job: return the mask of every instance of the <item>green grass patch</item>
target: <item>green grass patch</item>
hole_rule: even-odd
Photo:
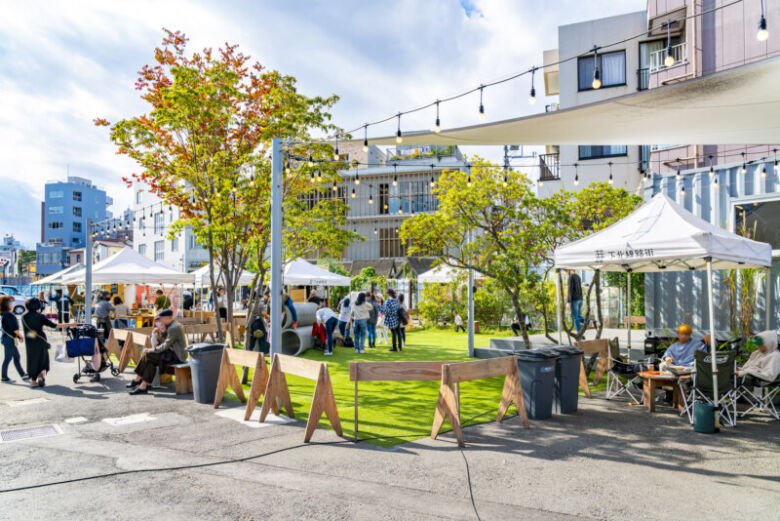
[[[359,382],[359,437],[380,446],[388,447],[430,435],[440,382],[399,381],[395,382]],[[354,436],[354,383],[349,381],[349,362],[354,361],[402,361],[467,360],[467,335],[449,330],[430,329],[407,332],[407,345],[402,352],[388,352],[388,346],[379,345],[374,349],[366,348],[365,355],[357,355],[352,348],[335,348],[333,357],[325,357],[320,350],[309,350],[303,356],[309,359],[327,362],[344,435],[350,437]],[[462,383],[460,387],[461,417],[464,426],[495,420],[504,377]],[[308,419],[315,382],[289,375],[287,381],[296,418],[302,422]],[[475,336],[475,347],[487,347],[496,334],[479,334]],[[331,428],[323,415],[318,428]],[[238,400],[229,388],[225,398]],[[513,405],[507,415],[517,414]],[[448,421],[441,432],[450,431]],[[604,383],[591,390],[601,390]]]

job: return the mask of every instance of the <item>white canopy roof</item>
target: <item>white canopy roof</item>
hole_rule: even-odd
[[[59,285],[64,283],[63,281],[64,277],[79,270],[84,270],[84,264],[75,264],[71,266],[53,274],[38,280],[32,283],[31,285]]]
[[[136,284],[190,284],[194,281],[192,274],[182,273],[173,268],[149,259],[130,248],[126,247],[115,254],[93,265],[92,270],[92,284],[109,284],[113,283]],[[86,268],[82,268],[63,277],[65,283],[85,283]]]
[[[207,264],[202,267],[192,272],[191,275],[194,276],[194,282],[195,286],[203,287],[211,285],[210,278],[209,265]],[[239,278],[238,286],[250,286],[254,278],[255,274],[246,270],[243,270]],[[217,267],[215,267],[215,276],[219,277],[219,271]]]
[[[623,219],[603,230],[559,248],[555,252],[555,264],[557,268],[589,269],[607,271],[625,271],[629,268],[636,272],[677,271],[706,268],[706,257],[711,257],[713,269],[726,269],[756,267],[766,267],[771,265],[771,245],[750,240],[722,229],[692,214],[665,195],[659,193],[648,202]]]
[[[285,285],[330,286],[350,286],[351,281],[349,277],[336,274],[312,264],[303,259],[298,258],[287,262],[284,268],[283,277],[283,282]]]
[[[442,264],[440,264],[421,274],[417,277],[417,281],[423,283],[448,283],[456,280],[459,275],[467,276],[467,271]],[[482,278],[484,277],[480,274],[475,273],[475,278]]]
[[[410,145],[503,145],[509,143],[531,145],[564,144],[639,145],[669,143],[747,144],[780,142],[780,88],[780,56],[705,76],[566,109],[472,126],[444,130],[439,134],[432,131],[404,132],[403,143]],[[386,137],[368,138],[372,145],[395,145],[395,134]]]

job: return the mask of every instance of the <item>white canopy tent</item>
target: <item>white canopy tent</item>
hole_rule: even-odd
[[[325,286],[350,286],[351,282],[349,277],[333,273],[327,270],[314,265],[303,259],[297,258],[286,263],[283,272],[283,284],[288,285]]]
[[[713,269],[770,268],[772,259],[771,245],[754,241],[726,231],[692,214],[660,192],[648,202],[620,221],[596,233],[556,249],[554,256],[556,269],[587,269],[597,271],[630,272],[661,272],[670,271],[707,270],[711,354],[713,374],[716,380],[716,342],[713,297]],[[558,297],[559,335],[561,339],[562,312]],[[628,306],[630,311],[630,275],[628,281]],[[629,322],[628,333],[628,348],[631,344],[631,331]],[[714,399],[717,407],[718,401],[716,385]],[[769,306],[767,306],[767,325],[769,322]],[[769,286],[770,277],[766,277]]]
[[[210,272],[208,263],[202,267],[190,273],[194,278],[194,285],[198,287],[203,287],[210,286]],[[243,270],[239,278],[237,286],[250,286],[254,278],[255,274],[246,270]],[[219,268],[215,267],[215,275],[220,278]]]
[[[97,263],[92,266],[92,284],[109,284],[113,283],[132,284],[192,284],[193,280],[192,274],[180,272],[169,266],[150,260],[127,246],[115,254]],[[82,268],[63,277],[63,284],[84,284],[86,277],[86,269]]]
[[[31,285],[62,285],[65,277],[80,270],[84,270],[85,268],[84,264],[75,264],[60,271],[31,283]]]
[[[448,283],[456,280],[460,276],[467,276],[467,270],[463,270],[442,264],[441,264],[421,274],[417,277],[417,281],[423,283]],[[480,274],[475,274],[475,278],[480,279],[485,278]]]

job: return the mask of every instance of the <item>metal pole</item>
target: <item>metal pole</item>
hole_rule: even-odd
[[[85,323],[90,326],[91,323],[91,308],[92,298],[91,294],[92,286],[92,219],[87,219],[85,250],[85,296],[84,300],[85,306]]]
[[[630,268],[627,272],[627,330],[628,338],[627,342],[628,350],[628,358],[630,361],[631,351],[631,319],[632,315],[631,306],[631,279],[632,271]]]
[[[765,311],[766,319],[766,323],[765,330],[771,330],[771,267],[767,267],[766,278],[765,303],[766,310]]]
[[[717,353],[717,344],[715,332],[714,310],[713,297],[713,281],[712,258],[706,258],[707,265],[708,291],[708,301],[710,328],[710,346],[711,364],[713,380],[713,399],[715,407],[715,427],[719,430],[719,407],[718,384],[718,372],[716,355]]]
[[[468,319],[468,357],[474,357],[474,277],[473,269],[468,269]],[[472,233],[470,230],[468,236],[469,243],[471,243]]]
[[[282,145],[282,138],[272,138],[272,167],[271,220],[271,256],[270,269],[271,273],[270,324],[270,352],[272,361],[275,353],[281,353],[282,268],[282,174],[283,170]]]
[[[562,344],[562,332],[563,316],[563,312],[561,304],[562,300],[562,290],[561,285],[562,283],[560,273],[560,269],[556,269],[555,288],[556,286],[556,302],[558,321],[558,335],[559,343]],[[517,318],[522,319],[522,316]]]

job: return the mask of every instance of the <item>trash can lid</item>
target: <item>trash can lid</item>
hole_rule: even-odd
[[[519,360],[530,361],[542,361],[553,360],[559,357],[558,354],[543,348],[538,348],[534,349],[517,351],[513,353]]]
[[[221,350],[225,348],[225,344],[207,343],[197,343],[189,346],[184,349],[190,353],[203,353],[205,352]]]
[[[558,346],[554,346],[549,349],[555,352],[563,355],[567,355],[574,356],[583,354],[583,350],[579,347],[568,345],[560,345]]]

